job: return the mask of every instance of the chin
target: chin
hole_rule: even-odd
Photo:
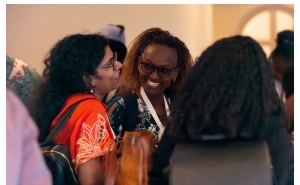
[[[147,87],[143,86],[145,93],[149,96],[155,96],[163,94],[164,90],[161,89],[161,87],[158,87],[154,88],[150,86],[145,86]]]
[[[119,86],[113,86],[110,91],[112,91],[119,88]]]

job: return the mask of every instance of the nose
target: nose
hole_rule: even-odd
[[[123,66],[123,64],[118,61],[116,61],[114,65],[114,70],[118,70],[122,68]]]
[[[151,79],[156,80],[154,79],[159,79],[160,76],[159,75],[157,70],[159,69],[155,68],[150,74],[151,75],[149,75]]]

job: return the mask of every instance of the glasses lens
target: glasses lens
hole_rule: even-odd
[[[171,72],[171,70],[166,68],[161,68],[157,70],[159,71],[158,72],[160,76],[164,78],[165,77],[169,76]]]
[[[153,66],[147,63],[142,63],[142,70],[146,73],[151,73],[153,70],[154,69]]]

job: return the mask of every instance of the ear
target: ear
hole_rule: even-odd
[[[176,80],[176,79],[180,71],[180,67],[176,67],[178,68],[174,69],[174,74],[172,80],[173,78],[175,82]]]
[[[86,86],[89,87],[94,87],[94,82],[95,84],[94,80],[95,82],[95,77],[91,75],[83,75],[83,80]]]

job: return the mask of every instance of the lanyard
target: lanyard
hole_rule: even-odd
[[[156,112],[149,99],[144,91],[143,87],[140,88],[141,95],[150,112],[152,116],[156,122],[160,130],[159,131],[158,137],[160,140],[162,135],[164,131],[164,129],[165,129],[160,120],[158,117],[158,116]],[[168,117],[170,113],[169,112],[169,107],[165,97],[164,95],[164,100],[165,108],[167,115]]]

